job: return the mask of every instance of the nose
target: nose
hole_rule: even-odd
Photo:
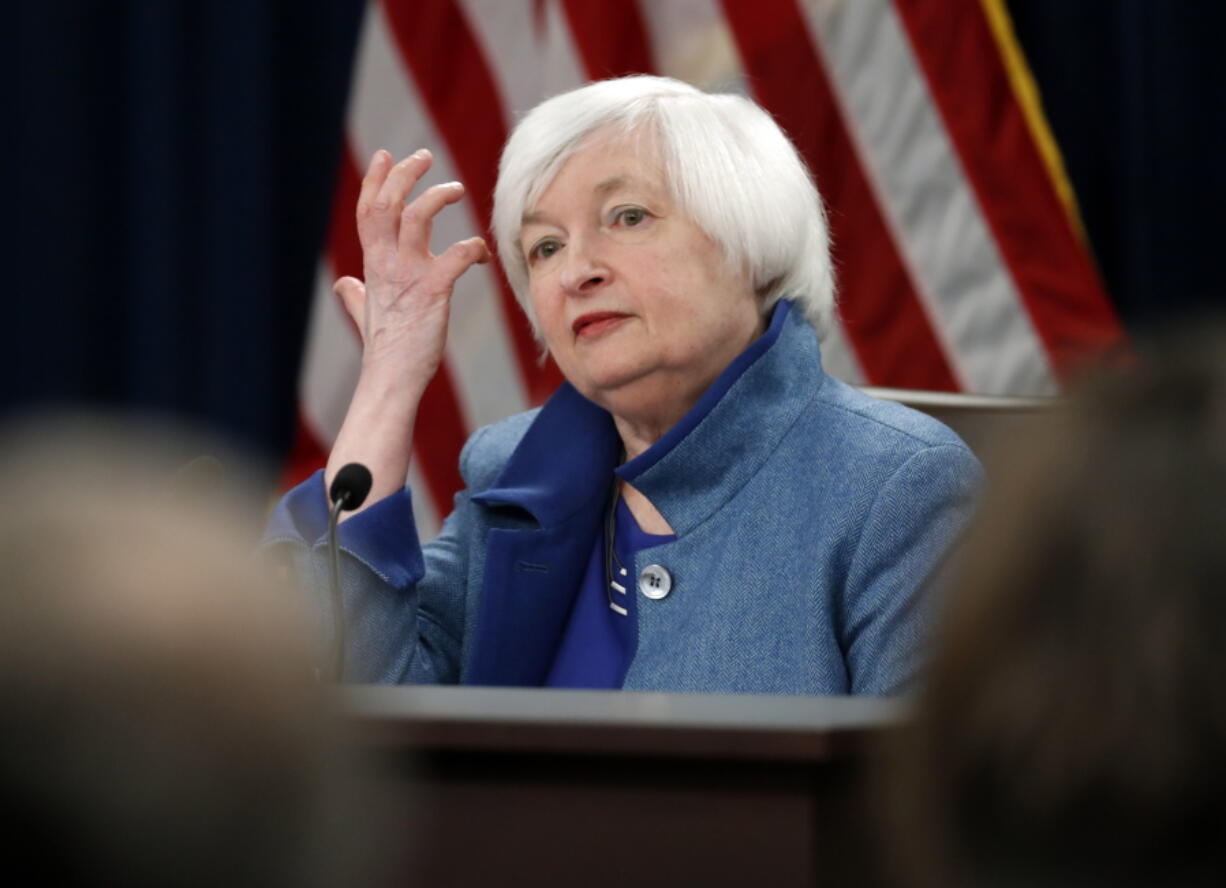
[[[568,294],[577,296],[590,295],[607,283],[610,277],[609,269],[587,244],[572,241],[565,251],[565,263],[561,277],[562,286]]]

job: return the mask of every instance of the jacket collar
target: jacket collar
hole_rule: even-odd
[[[610,486],[612,479],[610,472],[620,456],[621,443],[610,414],[585,398],[568,383],[563,383],[540,410],[492,486],[472,498],[482,505],[514,506],[528,511],[541,527],[552,528],[564,523],[578,512],[591,507],[595,485]]]
[[[543,407],[492,487],[474,496],[474,501],[487,505],[512,505],[528,511],[542,527],[554,527],[593,507],[593,499],[612,483],[611,471],[644,493],[681,537],[724,504],[756,473],[824,381],[815,332],[787,300],[778,302],[767,330],[726,368],[682,420],[646,451],[622,466],[615,466],[622,446],[610,415],[565,382]]]

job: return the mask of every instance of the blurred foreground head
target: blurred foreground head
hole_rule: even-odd
[[[0,525],[0,789],[5,810],[6,870],[37,874],[39,884],[291,886],[340,884],[363,871],[365,856],[347,819],[361,802],[363,781],[344,753],[311,671],[303,618],[251,556],[259,516],[227,492],[220,473],[196,468],[176,476],[177,450],[91,423],[63,423],[7,432],[0,447],[0,487],[5,493]]]
[[[1226,339],[1220,329],[1169,340],[1145,350],[1131,368],[1095,380],[1033,440],[1019,442],[997,462],[993,488],[963,554],[899,784],[909,865],[925,885],[1218,885],[1226,872]]]

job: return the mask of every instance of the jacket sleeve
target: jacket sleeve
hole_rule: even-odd
[[[417,534],[410,490],[406,488],[379,501],[340,524],[338,542],[346,628],[345,681],[380,683],[455,683],[459,681],[471,521],[468,491],[461,492],[438,537],[422,547]],[[322,470],[283,496],[271,515],[261,547],[286,564],[312,603],[318,622],[317,642],[321,664],[330,662],[334,639],[326,531],[328,514]]]
[[[959,443],[927,447],[911,456],[891,474],[874,499],[855,549],[842,602],[842,643],[848,667],[851,693],[861,695],[888,695],[906,692],[912,684],[929,635],[932,608],[924,587],[971,515],[983,477],[981,467],[969,449]]]

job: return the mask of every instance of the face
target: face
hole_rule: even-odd
[[[525,217],[519,242],[528,263],[530,297],[547,346],[565,376],[582,394],[619,416],[656,412],[683,414],[723,369],[763,330],[759,302],[743,274],[730,273],[720,248],[681,213],[663,183],[650,140],[596,135],[585,148],[571,156]]]

